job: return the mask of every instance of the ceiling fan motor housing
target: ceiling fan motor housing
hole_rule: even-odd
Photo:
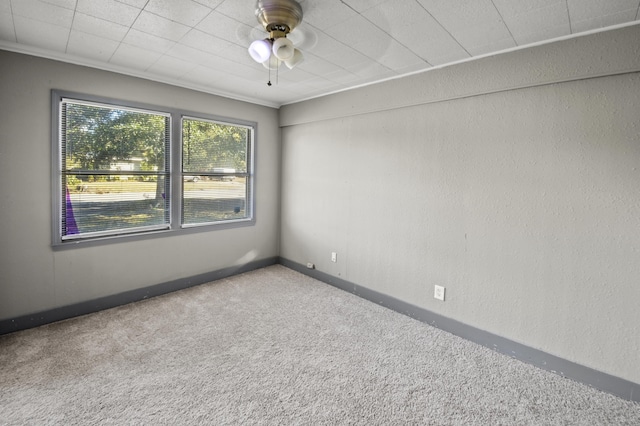
[[[258,0],[256,4],[256,9],[255,13],[258,21],[270,34],[270,38],[275,39],[286,36],[290,32],[302,21],[303,13],[301,6],[296,0]]]

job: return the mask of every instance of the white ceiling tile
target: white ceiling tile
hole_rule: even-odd
[[[260,64],[252,63],[242,64],[228,60],[224,58],[211,56],[206,63],[202,64],[208,68],[224,72],[235,77],[241,77],[251,79],[258,78],[262,79],[264,77],[266,82],[269,74],[269,70]],[[276,74],[274,70],[270,71],[274,77]]]
[[[399,71],[409,69],[415,69],[416,66],[424,66],[426,62],[394,39],[390,39],[390,42],[384,45],[386,49],[376,58],[377,62],[386,66],[392,70]]]
[[[580,21],[576,21],[572,20],[571,25],[573,34],[606,27],[633,21],[637,15],[636,10],[629,10],[604,16],[595,17]]]
[[[150,72],[150,73],[173,78],[179,78],[197,66],[197,64],[180,59],[165,55],[162,56],[146,70]]]
[[[318,70],[306,70],[299,66],[298,66],[293,69],[288,69],[284,64],[281,68],[280,74],[283,79],[287,81],[298,82],[305,82],[309,80],[316,79],[320,79],[324,80],[325,78],[323,74],[316,71]]]
[[[190,0],[149,0],[144,10],[182,24],[192,27],[196,25],[210,13],[212,9]]]
[[[236,0],[228,0],[223,2],[219,0],[214,0],[210,6],[212,8],[219,13],[250,26],[259,25],[255,13],[256,7],[256,2],[252,0],[246,0],[242,1]],[[196,1],[203,2],[203,0],[193,0]],[[212,5],[216,3],[219,5]]]
[[[559,5],[564,8],[565,13],[566,15],[566,0],[492,0],[502,17],[508,17],[529,14],[541,9],[553,8],[554,11],[558,11],[557,6]]]
[[[617,15],[623,13],[628,13],[631,15],[633,11],[637,12],[639,5],[638,0],[567,0],[567,4],[569,8],[569,13],[572,23],[590,20],[600,17],[605,17],[611,15]],[[630,19],[637,19],[635,16]]]
[[[277,84],[274,78],[272,86],[267,86],[268,77],[266,73],[263,75],[255,75],[249,78],[244,78],[229,74],[223,71],[211,70],[203,70],[199,76],[184,75],[185,78],[189,77],[191,82],[199,78],[202,82],[201,84],[206,87],[211,87],[213,82],[221,82],[224,84],[218,86],[220,89],[215,92],[218,93],[240,96],[247,98],[259,98],[270,97],[277,100],[277,102],[283,102],[294,97],[298,94],[290,90],[285,83]]]
[[[381,3],[378,7],[369,9],[364,16],[424,60],[431,64],[436,65],[443,62],[444,58],[448,61],[467,58],[469,55],[451,35],[421,6],[415,2],[408,2],[398,5],[392,2]]]
[[[451,32],[452,36],[472,55],[476,55],[486,53],[486,48],[494,47],[503,49],[515,47],[516,43],[506,26],[502,21],[493,21],[491,24],[483,22],[482,26],[474,26],[462,29],[462,28]]]
[[[133,25],[134,29],[159,37],[175,41],[180,40],[190,29],[190,27],[148,12],[143,11]]]
[[[295,68],[297,69],[301,69],[311,73],[315,75],[321,76],[325,76],[331,74],[335,74],[344,73],[345,69],[335,64],[324,59],[318,57],[310,53],[306,53],[308,54],[304,54],[304,61]]]
[[[512,38],[500,15],[491,0],[461,0],[453,2],[442,0],[418,0],[435,19],[472,55],[481,54],[477,52],[486,53],[487,46],[505,46],[512,47],[516,45],[513,39],[510,46],[504,40]]]
[[[538,0],[536,3],[541,7],[533,7],[529,2],[521,0],[515,2],[512,0],[494,0],[494,3],[502,15],[507,26],[517,44],[520,45],[557,37],[570,34],[569,16],[568,15],[565,1],[546,1]],[[515,4],[523,4],[521,8],[514,7]]]
[[[398,76],[398,74],[392,71],[385,68],[381,68],[374,63],[370,63],[369,66],[364,66],[359,69],[354,71],[360,78],[359,85],[372,83],[373,82],[390,78]]]
[[[251,0],[197,0],[193,0],[199,3],[212,9],[216,9],[217,8],[224,3],[239,3],[239,4],[243,3],[247,4],[251,9],[255,8],[255,1]]]
[[[17,42],[15,30],[13,20],[10,15],[0,15],[0,40],[8,41],[13,43]]]
[[[455,1],[441,0],[417,0],[432,16],[446,28],[450,30],[472,26],[476,26],[485,21],[499,19],[499,16],[491,0],[459,0]]]
[[[11,0],[0,0],[0,15],[5,16],[11,16]]]
[[[334,27],[339,24],[358,15],[358,13],[342,1],[340,0],[323,0],[321,1],[307,1],[305,4],[303,20],[315,27],[325,30],[328,28]]]
[[[358,84],[360,77],[355,74],[349,72],[339,71],[340,72],[327,73],[323,76],[327,79],[334,82],[339,84],[346,85]]]
[[[133,29],[131,29],[127,34],[123,40],[123,43],[140,48],[160,53],[164,53],[176,44],[174,41],[159,37]]]
[[[149,0],[115,0],[121,3],[136,7],[136,8],[141,9],[143,8],[148,1]]]
[[[67,53],[74,55],[86,57],[106,62],[109,60],[119,45],[117,41],[78,31],[72,29],[67,46]]]
[[[145,70],[158,60],[162,54],[151,50],[136,46],[121,43],[109,61],[111,63],[136,70]]]
[[[321,57],[328,61],[336,64],[345,69],[350,66],[358,65],[367,62],[371,61],[371,60],[351,47],[323,33],[320,33],[317,42],[312,52],[313,54]]]
[[[205,59],[209,54],[208,53],[185,45],[180,44],[176,44],[165,53],[165,54],[174,58],[182,60],[187,62],[191,62],[198,65],[203,63]]]
[[[195,29],[193,29],[180,40],[180,44],[206,52],[221,54],[229,49],[229,48],[235,44]]]
[[[346,87],[346,85],[342,83],[334,81],[328,78],[320,77],[316,76],[310,78],[303,82],[304,86],[303,90],[307,91],[307,90],[311,89],[312,93],[318,93],[318,91],[322,91],[327,90],[335,91],[340,90]],[[355,79],[356,77],[352,75]]]
[[[608,0],[567,0],[572,32],[576,33],[618,24],[639,19],[638,12],[639,4],[638,0],[618,0],[614,1]]]
[[[259,65],[251,58],[247,50],[244,46],[232,45],[227,49],[223,51],[224,58],[237,63],[241,63],[253,67],[255,67]]]
[[[183,75],[183,79],[197,85],[207,86],[211,84],[212,81],[219,80],[225,78],[224,73],[216,70],[213,70],[204,66],[197,66]]]
[[[74,10],[76,6],[76,0],[41,0],[42,2],[51,4],[57,6],[72,10]]]
[[[368,79],[373,78],[376,76],[383,76],[380,78],[384,79],[390,76],[396,75],[396,73],[388,68],[381,65],[374,61],[368,60],[360,63],[347,66],[347,70],[363,78]]]
[[[74,11],[72,10],[37,0],[21,0],[11,2],[11,9],[14,15],[28,18],[32,20],[56,25],[62,27],[68,27],[71,25]]]
[[[514,36],[517,42],[518,46],[522,46],[543,41],[550,40],[568,35],[570,34],[567,23],[562,25],[557,27],[546,27],[535,32],[529,33],[530,34],[522,33],[518,34],[518,37]]]
[[[249,26],[216,11],[213,11],[195,27],[198,30],[225,40],[244,45],[248,47],[249,41],[247,38],[251,28]]]
[[[483,39],[487,43],[482,45],[483,41],[479,41],[475,43],[467,48],[472,55],[473,56],[478,56],[493,53],[512,48],[516,46],[514,41],[512,37],[501,39],[493,40],[495,39]]]
[[[129,28],[125,26],[109,21],[103,20],[92,16],[77,12],[74,17],[72,28],[75,30],[105,38],[105,39],[112,40],[121,41],[128,32]]]
[[[361,15],[357,15],[345,21],[342,25],[338,25],[325,30],[326,33],[340,42],[362,53],[367,56],[374,57],[379,56],[380,52],[385,50],[391,39],[385,32],[367,20]]]
[[[203,57],[203,61],[199,64],[210,69],[219,70],[223,70],[228,72],[232,69],[235,74],[235,70],[243,68],[245,73],[255,72],[256,70],[261,71],[265,68],[260,64],[255,63],[255,62],[242,64],[226,58],[224,57],[213,55],[207,55]]]
[[[15,30],[13,21],[13,17],[11,13],[11,9],[10,0],[0,0],[0,39],[12,42],[16,42]]]
[[[76,11],[126,26],[131,26],[140,13],[141,9],[113,0],[102,0],[98,1],[92,0],[78,0]]]
[[[390,3],[395,3],[397,7],[402,7],[410,2],[406,2],[397,4],[399,2],[389,2],[389,0],[344,0],[344,3],[360,13],[362,13],[380,4],[385,2]]]
[[[337,26],[327,29],[328,34],[344,44],[347,45],[390,69],[398,69],[424,62],[418,56],[399,43],[378,27],[361,15],[357,15]]]
[[[58,52],[64,52],[68,41],[69,29],[48,23],[27,18],[20,16],[14,16],[14,23],[17,42],[23,44],[51,50]]]

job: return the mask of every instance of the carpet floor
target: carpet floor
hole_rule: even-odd
[[[457,337],[278,265],[167,295],[0,337],[0,425],[165,425],[192,424],[433,425],[640,425],[640,404],[630,402],[529,365]]]

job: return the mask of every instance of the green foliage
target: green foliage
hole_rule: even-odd
[[[68,102],[65,106],[66,124],[66,167],[69,171],[73,169],[110,171],[114,163],[131,161],[135,157],[140,171],[163,171],[165,167],[165,129],[169,119],[164,116],[150,113],[98,106],[80,104]],[[183,171],[188,172],[212,172],[214,168],[232,168],[239,172],[245,172],[247,168],[247,140],[249,136],[249,129],[242,127],[194,119],[185,119],[183,123]]]
[[[66,136],[67,140],[66,161],[67,169],[78,168],[86,170],[110,170],[110,164],[117,160],[126,161],[135,156],[143,157],[142,163],[152,171],[156,165],[159,171],[163,169],[165,142],[165,123],[166,117],[149,113],[70,103],[66,103]]]
[[[244,172],[247,168],[247,147],[248,129],[241,127],[199,120],[185,119],[183,123],[183,171],[188,172],[211,172],[215,168],[232,168],[239,172]]]
[[[67,186],[71,186],[72,187],[81,184],[82,181],[75,176],[70,175],[68,176],[67,177],[66,182]]]

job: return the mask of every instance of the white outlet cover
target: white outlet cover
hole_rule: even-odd
[[[331,255],[331,261],[333,262],[337,262],[337,254],[336,252],[332,252]]]
[[[445,287],[437,285],[435,285],[434,288],[434,298],[439,300],[444,301],[445,299]]]

